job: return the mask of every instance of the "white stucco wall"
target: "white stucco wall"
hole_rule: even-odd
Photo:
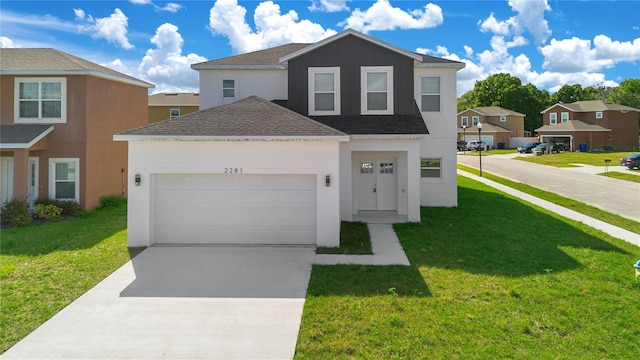
[[[339,165],[339,143],[326,141],[306,142],[229,142],[168,141],[129,141],[128,247],[145,247],[153,244],[152,233],[153,186],[151,179],[153,174],[223,174],[226,167],[241,168],[243,174],[315,174],[317,183],[317,215],[316,237],[318,246],[334,247],[339,246],[340,216]],[[325,186],[325,175],[330,175],[333,181],[330,187]],[[135,187],[134,180],[136,174],[141,175],[141,184]]]
[[[441,94],[441,112],[421,112],[430,133],[425,139],[421,140],[420,151],[420,157],[442,158],[442,175],[440,179],[426,178],[420,178],[420,206],[441,206],[448,207],[457,206],[457,161],[455,144],[457,139],[457,128],[456,124],[457,118],[457,92],[456,85],[458,68],[415,68],[414,94],[417,104],[421,106],[421,84],[420,77],[425,76],[440,76]]]
[[[258,96],[267,100],[282,99],[288,99],[287,70],[200,70],[199,84],[200,90],[200,108],[201,110],[228,103],[254,95]],[[231,79],[235,80],[236,90],[236,95],[234,99],[223,99],[222,94],[222,81],[225,79]]]

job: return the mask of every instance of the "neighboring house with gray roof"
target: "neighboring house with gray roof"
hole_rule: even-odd
[[[148,89],[154,85],[55,49],[45,48],[1,48],[0,53],[0,90],[2,94],[0,118],[0,203],[14,198],[32,201],[38,198],[48,198],[77,201],[83,209],[95,208],[101,196],[126,194],[127,145],[113,141],[113,134],[135,126],[147,124],[147,103]]]
[[[157,93],[149,96],[149,111],[148,122],[152,123],[188,114],[199,110],[199,93]]]
[[[525,136],[524,125],[525,115],[511,110],[496,106],[489,107],[478,107],[469,109],[462,111],[457,114],[458,122],[458,139],[468,141],[477,140],[479,135],[477,125],[479,122],[483,124],[480,135],[482,140],[486,142],[491,148],[497,148],[501,143],[505,148],[510,146],[510,138],[520,138]]]
[[[617,104],[612,104],[599,100],[592,100],[569,103],[558,103],[542,111],[543,117],[543,126],[535,130],[543,142],[558,142],[566,144],[570,150],[629,150],[639,149],[639,109]]]
[[[129,143],[130,175],[128,245],[149,246],[155,244],[294,244],[339,247],[340,221],[355,221],[371,215],[392,216],[399,221],[420,221],[420,206],[457,206],[456,151],[451,145],[456,139],[456,72],[464,67],[463,63],[410,52],[353,30],[348,30],[313,44],[291,44],[191,65],[200,75],[200,111],[119,133],[113,139]]]

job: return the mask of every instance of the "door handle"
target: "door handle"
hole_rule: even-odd
[[[374,186],[373,191],[375,194],[377,191],[377,190]]]

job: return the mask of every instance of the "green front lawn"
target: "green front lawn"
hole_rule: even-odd
[[[341,221],[340,238],[340,246],[336,248],[320,247],[316,249],[316,254],[357,254],[368,255],[373,254],[371,246],[369,231],[366,223],[360,222],[353,222]]]
[[[640,359],[640,280],[635,277],[632,265],[640,258],[640,248],[616,239],[579,223],[562,218],[543,209],[529,206],[494,189],[469,179],[459,177],[459,208],[422,208],[422,223],[396,225],[396,231],[412,265],[408,267],[396,266],[313,266],[296,352],[297,359],[387,359],[392,358],[423,359]]]
[[[640,183],[640,174],[625,173],[613,171],[608,171],[610,172],[602,173],[601,173],[597,175],[613,178]]]
[[[566,152],[555,154],[551,154],[540,156],[523,156],[517,157],[514,159],[558,167],[572,167],[572,164],[583,164],[597,166],[605,166],[605,160],[611,160],[608,166],[620,166],[621,159],[626,156],[631,155],[633,151],[628,152],[600,152],[596,153],[584,152]]]

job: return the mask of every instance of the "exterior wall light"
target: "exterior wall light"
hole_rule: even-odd
[[[134,178],[135,186],[140,186],[141,182],[141,176],[140,174],[136,174]]]
[[[325,185],[326,187],[330,187],[331,181],[330,175],[326,175],[325,180]]]

